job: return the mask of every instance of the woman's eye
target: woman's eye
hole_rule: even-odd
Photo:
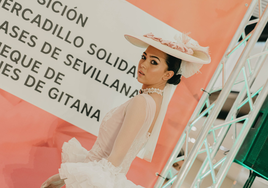
[[[147,58],[143,55],[142,54],[141,59],[145,59]]]
[[[158,63],[154,60],[153,60],[150,62],[154,65],[158,65]]]

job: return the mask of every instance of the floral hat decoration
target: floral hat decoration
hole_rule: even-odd
[[[203,64],[207,64],[211,62],[210,56],[208,52],[208,47],[203,47],[199,45],[197,41],[194,40],[185,34],[178,35],[174,37],[176,42],[165,40],[161,38],[155,36],[151,33],[141,36],[125,35],[125,37],[129,42],[138,47],[147,48],[148,46],[152,46],[170,55],[182,60],[180,68],[176,74],[180,74],[187,78],[193,75],[199,71]]]

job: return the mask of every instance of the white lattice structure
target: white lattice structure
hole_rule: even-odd
[[[173,188],[177,188],[181,187],[197,156],[202,153],[206,153],[207,155],[196,177],[193,177],[193,183],[191,188],[197,188],[201,185],[202,181],[206,176],[211,175],[213,183],[211,187],[216,188],[220,187],[239,149],[268,93],[268,81],[260,88],[257,91],[251,92],[251,88],[254,81],[261,68],[268,53],[268,42],[267,40],[262,51],[252,56],[248,56],[257,41],[267,22],[268,18],[268,13],[267,2],[259,0],[252,0],[244,17],[225,53],[219,65],[201,98],[186,127],[183,133],[161,173],[154,187],[157,188],[164,188],[171,184]],[[243,122],[242,130],[238,133],[234,132],[234,141],[229,153],[215,164],[212,162],[216,155],[226,135],[229,130],[236,130],[236,122]],[[222,124],[216,124],[215,121],[234,85],[244,84],[225,120]],[[231,54],[243,43],[245,47],[232,72],[228,78],[226,78],[225,71],[226,62]],[[188,144],[189,135],[194,125],[201,117],[205,117],[207,115],[206,119],[198,136],[190,152]],[[172,178],[163,186],[166,175],[171,173],[171,167],[173,163],[181,160],[185,160],[183,165],[178,174],[171,174]],[[248,103],[251,109],[248,114],[241,117],[237,118],[237,114],[240,108]],[[210,104],[209,99],[209,95],[217,91],[221,91],[219,96],[215,102]],[[246,36],[244,30],[246,26],[257,22],[255,29]],[[215,82],[222,75],[222,87],[215,87]],[[185,149],[185,155],[178,158],[177,157],[184,145]],[[208,140],[208,136],[211,132],[213,136],[213,141]],[[251,62],[255,58],[259,58],[253,67]],[[253,14],[259,18],[249,21]],[[214,172],[216,167],[220,167],[217,174]],[[257,97],[255,101],[252,100],[253,97]],[[238,41],[241,36],[242,39],[239,43]],[[202,110],[206,105],[206,108],[203,112]],[[219,131],[216,137],[216,130]],[[238,78],[242,75],[242,79]]]

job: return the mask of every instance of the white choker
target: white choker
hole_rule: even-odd
[[[158,88],[147,88],[143,89],[140,89],[140,94],[144,94],[155,93],[160,94],[162,96],[164,90],[162,90]]]

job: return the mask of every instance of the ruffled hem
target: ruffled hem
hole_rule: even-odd
[[[122,167],[116,167],[110,162],[107,159],[103,158],[99,162],[95,161],[86,163],[65,163],[61,165],[59,172],[61,179],[65,179],[66,188],[98,188],[145,188],[135,184],[126,178],[125,174],[120,173]]]
[[[71,162],[75,162],[73,163],[80,162],[84,162],[88,153],[90,152],[85,149],[85,148],[81,146],[80,142],[75,138],[73,138],[68,141],[69,142],[64,142],[63,146],[62,147],[62,154],[61,152],[62,159],[62,163]]]

